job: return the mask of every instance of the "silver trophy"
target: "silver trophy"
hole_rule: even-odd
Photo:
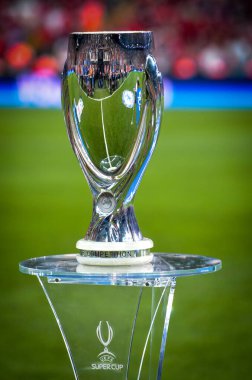
[[[85,237],[77,242],[77,248],[81,251],[77,258],[79,264],[94,265],[125,265],[149,263],[153,257],[149,250],[154,246],[152,240],[143,237],[135,216],[133,202],[136,191],[155,147],[160,129],[163,105],[163,90],[162,77],[158,69],[156,61],[152,54],[153,44],[153,33],[149,32],[118,32],[74,33],[70,35],[67,58],[62,79],[62,102],[67,129],[70,141],[93,195],[93,212],[92,219]]]
[[[62,100],[69,137],[73,148],[93,194],[93,217],[85,237],[76,243],[81,255],[73,254],[46,256],[29,259],[20,264],[20,269],[23,273],[35,275],[38,279],[55,317],[64,341],[72,367],[75,380],[126,380],[161,380],[167,333],[171,314],[176,282],[176,277],[214,272],[221,268],[220,260],[202,256],[179,254],[151,254],[152,241],[142,236],[134,214],[133,199],[143,174],[155,147],[160,129],[163,101],[162,78],[157,68],[156,62],[151,53],[153,37],[151,32],[106,32],[102,33],[74,33],[70,36],[68,56],[64,69],[62,85]]]

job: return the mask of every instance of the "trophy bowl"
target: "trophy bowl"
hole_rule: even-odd
[[[85,237],[78,241],[76,247],[81,251],[77,258],[79,264],[94,265],[125,265],[149,263],[153,258],[150,250],[153,246],[152,240],[143,237],[135,216],[133,202],[136,191],[155,147],[160,129],[163,106],[163,88],[162,77],[158,69],[156,61],[152,54],[153,44],[153,34],[149,31],[141,32],[112,32],[72,33],[69,37],[68,53],[62,76],[62,105],[70,142],[93,195],[93,210],[92,219]]]

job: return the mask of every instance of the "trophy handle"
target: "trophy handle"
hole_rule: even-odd
[[[112,180],[111,176],[105,174],[96,167],[91,160],[85,148],[83,141],[80,136],[76,128],[72,128],[71,125],[76,125],[76,120],[73,120],[73,114],[69,111],[70,105],[68,104],[69,100],[69,94],[68,96],[69,89],[67,81],[69,73],[68,66],[66,60],[64,67],[62,75],[62,95],[61,99],[62,105],[63,110],[65,110],[64,114],[65,124],[67,128],[67,131],[70,142],[76,156],[80,164],[81,168],[90,187],[93,194],[99,193],[100,184],[104,184],[105,183],[110,184]],[[70,71],[70,75],[77,75],[74,73]],[[86,95],[83,90],[83,95],[86,96]]]
[[[163,98],[163,83],[162,76],[158,69],[157,63],[154,57],[149,53],[146,58],[145,73],[146,71],[146,88],[148,96],[143,113],[139,134],[135,145],[132,150],[131,156],[123,170],[116,178],[127,177],[127,172],[130,172],[131,169],[138,159],[137,173],[125,196],[124,205],[130,204],[140,183],[143,175],[155,148],[157,141],[161,124],[164,99]],[[148,112],[152,114],[148,126],[145,125],[148,123]]]

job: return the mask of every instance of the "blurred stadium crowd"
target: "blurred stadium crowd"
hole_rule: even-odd
[[[252,78],[252,0],[137,0],[133,1],[127,0],[61,0],[17,0],[11,1],[1,0],[0,5],[1,30],[0,39],[0,77],[15,77],[21,74],[30,72],[39,74],[52,75],[58,74],[62,69],[66,54],[68,34],[74,31],[119,30],[153,30],[155,34],[156,56],[162,72],[179,79],[188,79],[196,77],[204,77],[212,79],[239,78]]]

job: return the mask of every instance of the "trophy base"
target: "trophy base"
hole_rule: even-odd
[[[80,254],[76,256],[77,261],[82,265],[101,266],[118,266],[141,265],[147,264],[151,262],[154,256],[150,252],[150,250],[153,246],[153,241],[145,238],[141,241],[123,242],[98,242],[82,239],[77,242],[76,247],[80,250]]]

